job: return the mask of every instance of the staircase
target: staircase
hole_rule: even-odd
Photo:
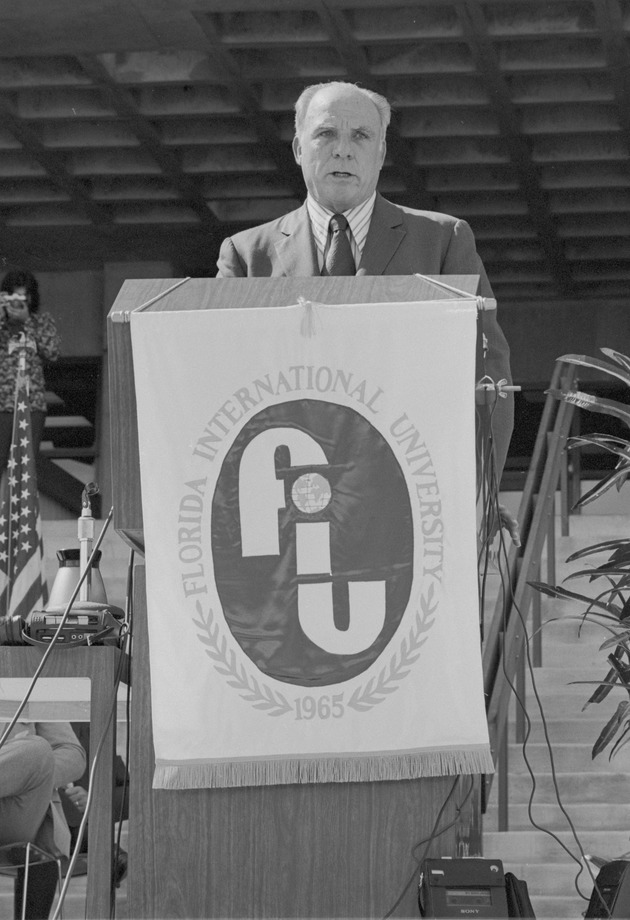
[[[81,497],[84,484],[93,477],[90,472],[99,454],[100,425],[101,373],[102,357],[98,356],[64,356],[45,366],[47,410],[44,435],[37,458],[37,478],[40,492],[75,517],[81,513]],[[92,511],[99,518],[101,511],[101,496],[97,494],[92,498]]]
[[[616,858],[630,851],[630,748],[624,749],[609,763],[607,750],[592,761],[591,747],[623,696],[615,689],[603,703],[581,709],[595,688],[572,681],[600,681],[606,673],[605,653],[597,650],[608,634],[594,624],[585,624],[578,635],[579,623],[573,618],[581,609],[572,603],[544,600],[543,621],[559,616],[559,620],[546,626],[543,633],[543,667],[534,670],[533,679],[541,701],[555,767],[558,791],[554,788],[550,756],[539,709],[532,687],[532,676],[528,676],[526,706],[532,727],[524,752],[534,776],[534,782],[528,772],[522,747],[515,739],[513,702],[509,764],[509,832],[497,831],[497,782],[493,783],[488,810],[484,817],[483,856],[500,858],[507,869],[526,880],[537,918],[580,918],[586,910],[594,883],[584,867],[583,853]],[[557,538],[557,583],[569,573],[565,558],[579,548],[629,533],[630,517],[623,515],[583,515],[571,518],[571,536]],[[586,581],[574,585],[577,591],[586,591]],[[533,794],[531,817],[527,805]],[[563,848],[563,843],[574,856],[574,860]],[[576,879],[583,897],[576,891]],[[558,803],[558,794],[565,813]]]

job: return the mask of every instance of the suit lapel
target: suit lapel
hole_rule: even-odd
[[[368,233],[364,247],[359,268],[365,271],[366,275],[380,275],[384,273],[386,268],[406,235],[400,210],[381,196],[377,194]]]
[[[280,225],[280,238],[275,242],[276,254],[286,276],[303,277],[312,277],[320,274],[317,257],[316,245],[312,233],[305,203],[301,208],[286,215]]]

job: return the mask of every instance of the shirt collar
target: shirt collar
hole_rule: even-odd
[[[368,232],[377,192],[373,192],[371,196],[362,203],[346,211],[342,212],[348,221],[352,236],[352,240],[359,254],[362,252]],[[328,236],[329,221],[334,212],[321,206],[309,193],[306,201],[307,209],[311,223],[317,247],[320,254],[324,252]]]

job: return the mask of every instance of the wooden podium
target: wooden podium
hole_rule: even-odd
[[[227,789],[171,791],[151,789],[154,763],[151,717],[150,684],[161,675],[150,674],[144,566],[136,565],[135,578],[132,665],[133,684],[131,726],[128,906],[130,918],[193,918],[384,917],[398,903],[392,917],[417,917],[417,860],[425,856],[467,855],[478,824],[478,806],[473,795],[460,815],[456,810],[471,782],[465,777],[456,794],[448,798],[455,780],[454,776],[400,781],[252,787]],[[178,311],[232,307],[249,308],[295,304],[300,297],[322,303],[417,302],[427,299],[427,282],[418,276],[325,278],[141,280],[125,282],[108,318],[115,522],[116,531],[133,547],[144,552],[136,407],[129,313],[137,309]],[[439,833],[427,854],[423,844],[434,834],[437,819]]]
[[[114,836],[113,791],[114,783],[114,758],[116,747],[116,701],[114,690],[118,679],[128,682],[127,660],[118,648],[103,646],[54,649],[42,673],[43,678],[90,678],[89,704],[75,700],[28,702],[23,718],[35,721],[89,721],[93,743],[90,752],[90,767],[94,760],[96,749],[101,747],[93,782],[94,806],[90,812],[88,832],[89,867],[87,885],[86,917],[109,917],[112,903],[111,879]],[[14,714],[18,703],[5,700],[11,678],[31,678],[40,664],[43,654],[41,648],[9,646],[0,648],[0,674],[5,681],[4,693],[0,692],[0,735]]]

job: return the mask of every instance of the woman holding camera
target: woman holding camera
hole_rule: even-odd
[[[7,467],[11,445],[16,382],[21,350],[25,348],[26,360],[26,374],[29,380],[29,399],[31,414],[33,449],[36,455],[43,434],[46,411],[45,389],[43,369],[43,360],[54,361],[59,356],[60,340],[51,314],[39,311],[39,289],[37,279],[28,271],[10,271],[4,277],[0,285],[0,473]]]

